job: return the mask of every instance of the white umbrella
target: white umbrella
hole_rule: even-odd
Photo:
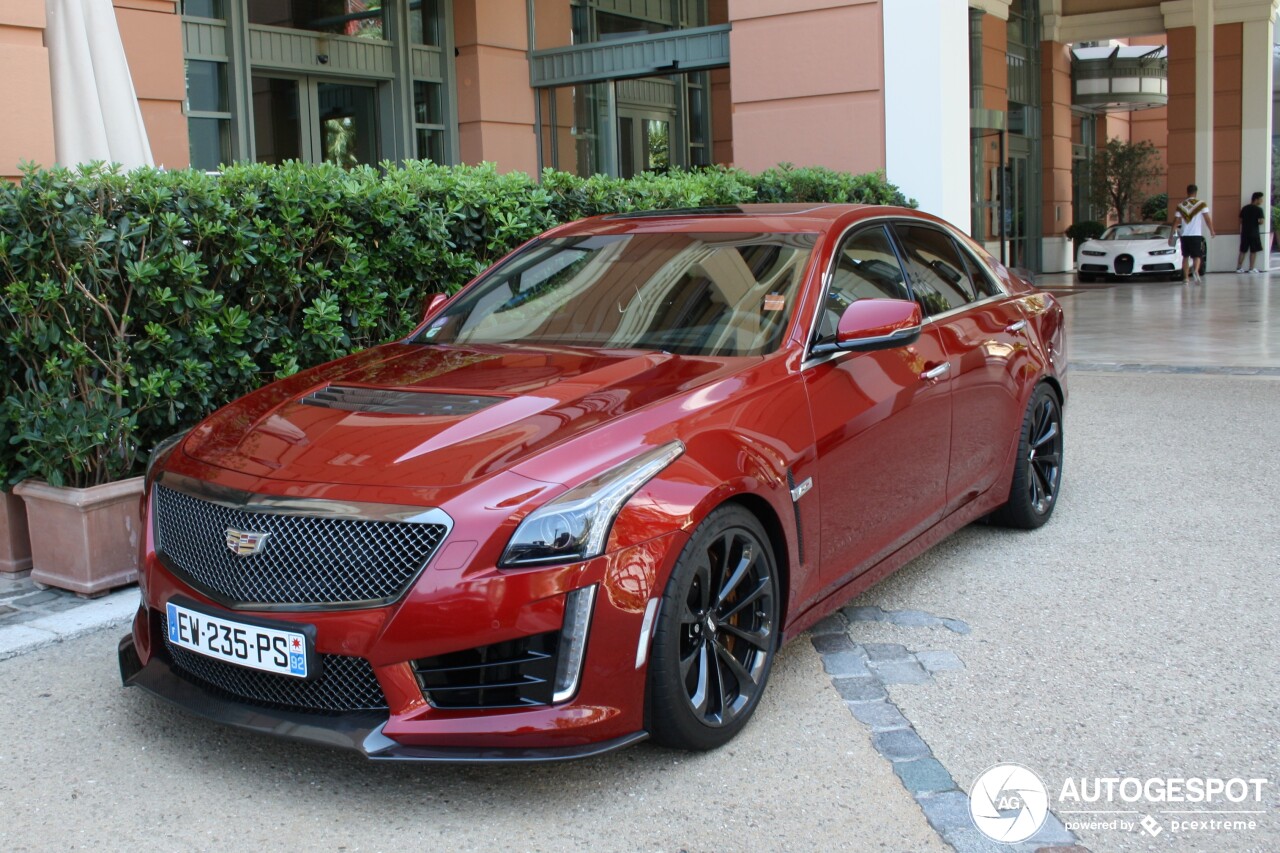
[[[111,0],[47,0],[46,44],[50,61],[56,159],[67,167],[96,160],[119,163],[127,169],[154,164]]]

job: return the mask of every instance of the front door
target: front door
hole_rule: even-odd
[[[911,345],[876,351],[839,353],[806,366],[803,374],[816,441],[814,487],[820,506],[820,572],[824,584],[835,583],[866,570],[914,538],[940,518],[944,507],[951,431],[951,403],[946,354],[939,327],[926,323],[918,340]],[[910,298],[905,275],[889,235],[881,224],[847,234],[836,253],[815,335],[817,341],[833,339],[838,318],[848,304],[862,298]]]
[[[255,73],[252,78],[255,158],[258,162],[279,163],[290,160],[309,162],[331,162],[346,168],[364,164],[374,165],[380,160],[378,84],[340,79],[329,79],[312,76],[278,76]]]

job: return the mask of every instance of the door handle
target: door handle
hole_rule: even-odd
[[[1024,319],[1015,322],[1007,326],[1005,330],[1007,333],[1014,334],[1022,331],[1026,326],[1028,322]]]
[[[922,373],[921,380],[932,381],[938,379],[946,374],[951,368],[950,362],[944,362],[935,367]]]

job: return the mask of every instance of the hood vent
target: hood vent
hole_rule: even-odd
[[[459,417],[470,415],[505,399],[500,397],[334,386],[329,386],[299,399],[300,404],[353,412],[377,413],[424,416]]]

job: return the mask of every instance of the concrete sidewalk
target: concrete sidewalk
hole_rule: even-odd
[[[28,577],[0,577],[0,661],[8,658],[83,635],[111,625],[119,625],[123,631],[138,605],[139,597],[135,587],[125,588],[95,599],[87,599],[63,590],[38,588]]]

